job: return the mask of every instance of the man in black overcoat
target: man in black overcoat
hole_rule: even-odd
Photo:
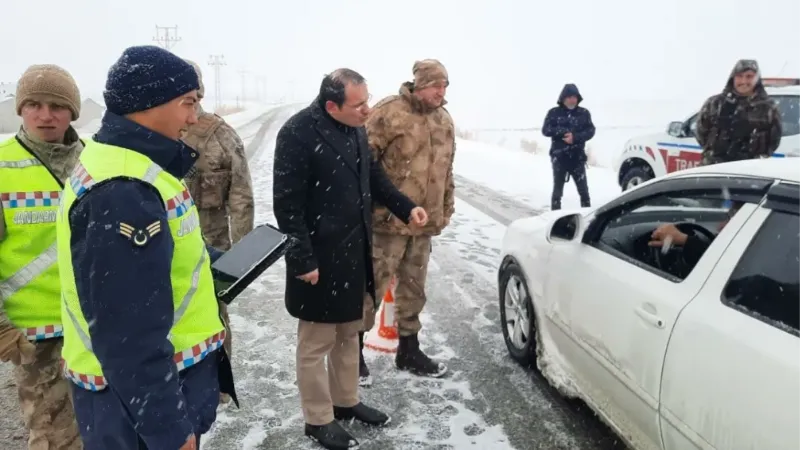
[[[369,95],[365,79],[357,72],[347,69],[338,69],[323,79],[317,99],[287,121],[278,133],[274,158],[273,176],[274,214],[281,230],[295,239],[285,257],[287,269],[285,303],[289,314],[299,319],[296,368],[298,384],[305,421],[305,433],[328,449],[345,449],[357,445],[357,441],[334,420],[356,419],[367,424],[380,426],[390,422],[387,415],[360,402],[358,396],[359,335],[362,322],[364,301],[376,301],[371,253],[372,237],[372,200],[386,206],[394,215],[415,226],[423,226],[428,221],[426,212],[397,190],[371,155],[364,126],[369,113]]]

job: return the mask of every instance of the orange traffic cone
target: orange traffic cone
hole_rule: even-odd
[[[395,316],[395,307],[393,295],[397,280],[393,278],[387,291],[384,296],[379,308],[377,325],[367,332],[364,341],[364,346],[370,349],[387,353],[396,353],[398,344],[398,331]]]

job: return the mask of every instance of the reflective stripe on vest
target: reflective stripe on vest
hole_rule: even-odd
[[[198,213],[185,185],[144,156],[122,148],[93,143],[86,147],[70,179],[61,208],[68,210],[74,202],[100,181],[121,176],[140,179],[153,185],[158,190],[164,204],[166,218],[175,243],[172,263],[173,304],[174,310],[173,325],[168,336],[175,348],[173,359],[179,372],[198,363],[210,353],[221,347],[226,336],[218,312],[208,256],[199,226],[194,227],[184,224],[193,220]],[[67,250],[59,255],[60,264],[68,268],[62,271],[62,315],[65,321],[65,344],[62,353],[64,375],[74,383],[87,390],[96,391],[106,388],[108,383],[93,352],[87,324],[77,303],[75,280],[71,264],[71,253]],[[59,246],[61,250],[68,249],[70,238],[68,218],[63,210],[59,217]],[[98,151],[103,153],[103,164],[99,162]],[[194,261],[190,264],[186,255]],[[102,174],[96,179],[93,174]],[[95,168],[87,171],[87,166]]]
[[[40,166],[43,164],[38,159],[32,158],[34,159],[28,159],[16,161],[0,161],[0,168],[14,168],[18,169],[35,166]]]
[[[61,320],[59,296],[60,287],[57,260],[56,229],[57,211],[61,197],[60,184],[40,161],[14,137],[0,144],[0,202],[3,211],[0,219],[6,224],[6,237],[0,244],[0,299],[10,321],[23,332],[28,340],[37,341],[61,336],[63,331]]]

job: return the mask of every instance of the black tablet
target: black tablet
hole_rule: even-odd
[[[222,256],[211,265],[217,298],[229,305],[245,288],[257,278],[269,267],[280,259],[286,252],[289,240],[287,236],[271,225],[266,224],[258,226],[244,237]]]

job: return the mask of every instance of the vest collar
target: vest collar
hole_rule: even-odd
[[[102,119],[101,127],[92,139],[99,143],[125,148],[139,153],[147,157],[160,166],[166,171],[178,179],[183,179],[195,163],[198,156],[197,152],[180,141],[173,140],[133,122],[124,117],[106,111]]]

